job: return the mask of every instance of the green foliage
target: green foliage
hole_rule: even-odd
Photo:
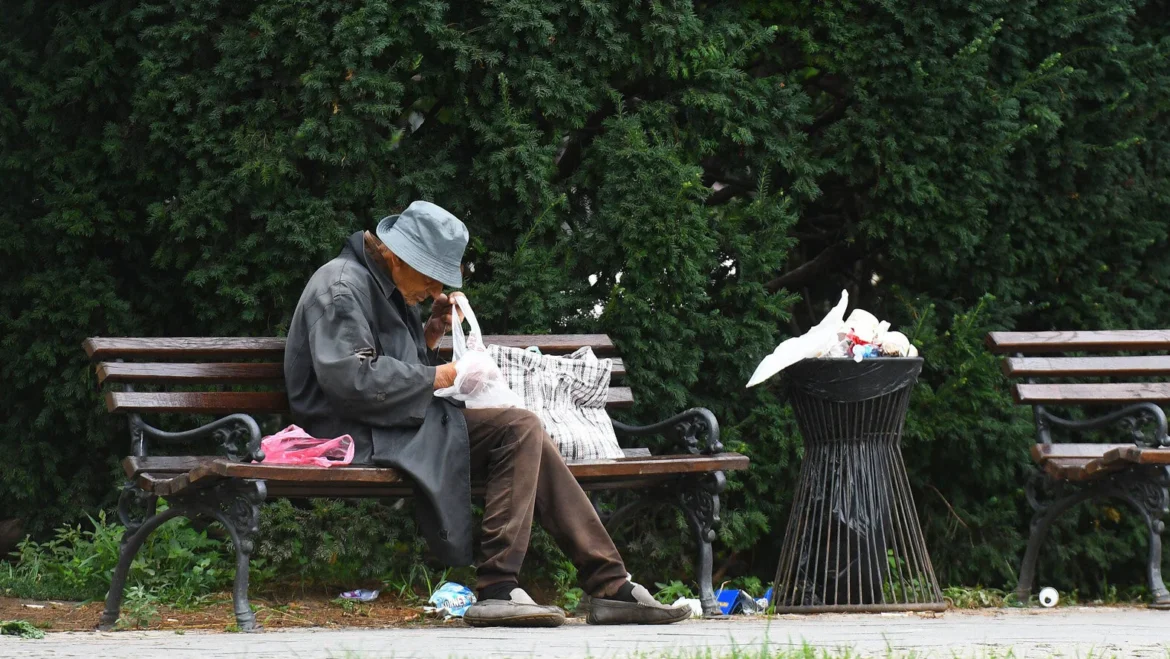
[[[1011,600],[1011,596],[999,589],[991,588],[985,588],[981,586],[969,587],[952,586],[943,589],[943,595],[950,606],[960,609],[997,608],[1005,606]]]
[[[26,639],[44,639],[45,633],[34,625],[24,620],[6,620],[0,622],[0,635],[11,635]]]
[[[119,628],[133,628],[140,629],[148,627],[160,617],[158,608],[159,598],[155,593],[149,591],[140,584],[127,587],[121,613],[117,624]]]
[[[689,586],[682,582],[677,580],[673,580],[668,583],[655,583],[657,590],[654,595],[657,600],[665,604],[671,605],[680,598],[684,598],[693,599],[695,596]]]
[[[753,576],[743,576],[732,580],[728,583],[726,587],[743,590],[754,599],[762,598],[770,584],[765,584],[760,578]]]
[[[300,583],[320,583],[352,589],[363,583],[378,586],[384,579],[400,586],[402,596],[412,592],[414,586],[434,579],[417,560],[426,545],[417,534],[408,507],[404,511],[375,500],[344,501],[313,500],[302,507],[293,506],[286,500],[272,502],[264,507],[261,522],[262,534],[257,545],[257,555],[273,566],[274,578]]]
[[[907,423],[906,459],[935,565],[944,583],[1011,583],[1028,522],[1021,492],[1031,437],[1027,412],[1012,407],[996,362],[980,348],[985,330],[1170,326],[1170,278],[1164,210],[1170,198],[1170,48],[1165,7],[1147,0],[896,3],[755,0],[749,3],[512,1],[487,3],[261,0],[255,2],[108,0],[87,3],[11,2],[0,25],[0,235],[0,408],[0,496],[38,538],[111,502],[116,461],[125,451],[124,421],[106,414],[79,343],[89,335],[269,335],[283,332],[305,279],[355,231],[419,198],[433,199],[466,220],[472,230],[468,288],[487,330],[502,332],[597,331],[612,334],[626,359],[639,404],[629,415],[643,422],[696,404],[711,407],[721,419],[725,446],[751,455],[754,467],[728,484],[717,565],[728,575],[771,576],[800,459],[799,435],[776,385],[742,390],[753,365],[779,341],[808,327],[846,287],[853,300],[911,333],[928,362]],[[261,554],[303,580],[408,582],[420,551],[411,526],[374,505],[349,518],[352,504],[317,503],[309,509],[276,508]],[[1053,531],[1040,578],[1065,590],[1141,582],[1142,533],[1133,520],[1088,506]],[[666,532],[627,534],[630,564],[664,582],[690,567],[684,523],[667,513],[645,521]],[[92,593],[99,579],[87,576],[65,587]],[[541,550],[551,579],[560,557]]]
[[[125,527],[107,520],[103,512],[96,517],[88,519],[88,524],[60,527],[52,539],[41,543],[28,539],[19,544],[15,565],[8,565],[0,569],[0,594],[24,598],[82,601],[103,599],[108,591],[113,571],[117,563],[119,543]],[[185,522],[170,522],[159,528],[147,541],[131,565],[127,589],[128,611],[137,611],[135,625],[141,627],[152,614],[154,602],[161,600],[172,606],[191,606],[199,604],[208,595],[229,585],[234,574],[234,561],[223,541],[208,537],[205,531],[197,531]]]

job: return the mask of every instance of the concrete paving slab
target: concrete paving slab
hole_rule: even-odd
[[[591,627],[576,621],[552,630],[474,629],[457,622],[447,625],[375,630],[288,630],[241,634],[194,632],[166,632],[52,633],[42,640],[23,640],[0,636],[0,657],[15,659],[42,657],[91,659],[110,657],[148,657],[152,659],[213,658],[382,658],[543,657],[571,659],[632,657],[695,657],[709,650],[715,658],[734,649],[796,649],[806,644],[825,650],[850,650],[862,656],[971,657],[1013,656],[1018,659],[1037,657],[1103,658],[1112,656],[1170,659],[1170,612],[1125,608],[1065,608],[1052,610],[996,610],[928,615],[902,614],[783,616],[712,621],[697,620],[666,627]]]

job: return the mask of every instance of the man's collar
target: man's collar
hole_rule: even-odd
[[[358,231],[349,238],[347,245],[355,254],[357,259],[372,273],[383,295],[389,300],[397,288],[391,277],[384,267],[369,255],[365,247],[364,231]]]

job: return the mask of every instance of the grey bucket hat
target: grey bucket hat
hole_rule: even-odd
[[[460,264],[469,239],[469,234],[465,224],[440,206],[424,201],[415,201],[399,215],[393,215],[382,219],[376,230],[377,237],[408,265],[424,275],[451,287],[458,288],[463,285]]]

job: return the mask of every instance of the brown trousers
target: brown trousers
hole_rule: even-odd
[[[578,568],[581,587],[595,598],[611,595],[628,579],[624,563],[589,499],[575,479],[536,415],[529,411],[516,408],[465,409],[470,445],[472,479],[487,481],[481,547],[483,558],[477,569],[477,587],[482,588],[499,582],[516,581],[528,547],[534,518],[543,526]]]

